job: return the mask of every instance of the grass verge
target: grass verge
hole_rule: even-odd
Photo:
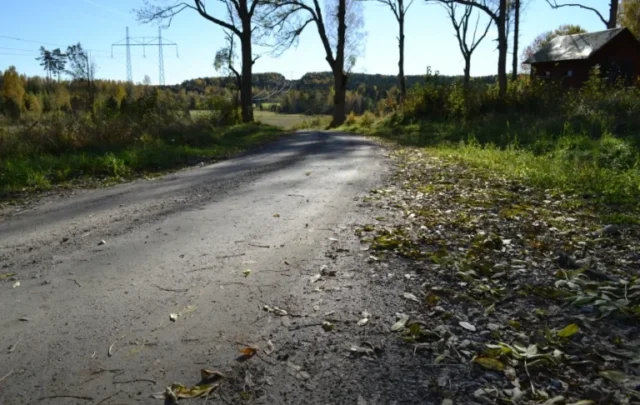
[[[519,181],[524,185],[541,189],[552,189],[561,193],[578,195],[614,210],[628,212],[616,217],[616,222],[638,222],[640,194],[640,154],[632,141],[605,134],[598,138],[593,138],[571,132],[570,128],[565,128],[564,132],[555,137],[547,133],[530,133],[520,137],[504,121],[501,128],[494,124],[488,127],[494,130],[492,142],[482,128],[469,129],[463,141],[464,125],[456,123],[427,123],[408,125],[395,124],[386,119],[365,125],[356,121],[344,129],[352,131],[377,136],[397,144],[424,148],[430,155],[486,171],[492,174]],[[479,131],[482,141],[475,137]]]
[[[174,138],[152,139],[146,140],[142,138],[135,144],[118,149],[108,150],[97,150],[65,153],[57,155],[43,154],[7,158],[0,161],[0,198],[7,197],[20,192],[46,190],[56,186],[70,186],[74,184],[93,185],[108,184],[148,175],[152,175],[204,161],[212,161],[228,158],[248,149],[270,142],[282,136],[285,132],[276,127],[260,124],[244,124],[222,129],[202,129],[196,133],[177,133]]]

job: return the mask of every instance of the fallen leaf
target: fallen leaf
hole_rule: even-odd
[[[217,378],[225,378],[224,374],[216,370],[202,369],[200,370],[201,374],[201,379],[204,381],[211,380]]]
[[[308,176],[313,172],[309,171],[304,173],[306,174],[304,175]]]
[[[273,215],[274,218],[278,218],[281,216],[277,213],[276,213],[274,214]]]
[[[243,271],[243,273],[244,277],[248,277],[251,273],[251,270],[249,269],[247,269]]]
[[[403,293],[403,295],[405,299],[411,300],[417,302],[419,302],[419,300],[414,294],[407,292]]]
[[[492,304],[492,305],[486,308],[484,312],[484,315],[487,316],[495,312],[495,304]]]
[[[563,403],[565,399],[564,396],[557,396],[552,398],[551,398],[541,404],[542,405],[553,405],[561,403]]]
[[[321,278],[321,274],[317,274],[313,276],[312,276],[310,280],[310,284],[311,282],[312,284],[319,280]]]
[[[0,280],[1,280],[12,277],[16,275],[15,273],[3,273],[5,274],[0,274]]]
[[[604,371],[598,372],[600,376],[618,384],[621,384],[628,380],[628,376],[625,374],[619,371],[613,370],[606,370]]]
[[[501,371],[505,368],[504,364],[499,360],[490,357],[484,356],[476,356],[472,361],[480,365],[485,368],[492,370]]]
[[[268,355],[272,354],[275,350],[275,345],[270,341],[272,340],[268,340],[267,343],[267,348],[263,349],[264,352]]]
[[[475,332],[477,330],[475,326],[467,322],[463,321],[461,321],[460,323],[459,321],[459,325],[465,329]]]
[[[190,313],[195,311],[197,308],[197,306],[195,305],[189,305],[184,308],[178,313],[178,316],[183,316]]]
[[[330,331],[334,329],[335,327],[335,325],[330,322],[326,321],[325,320],[322,324],[323,329],[326,331]]]
[[[566,326],[566,327],[556,333],[560,337],[562,337],[567,338],[579,332],[580,330],[579,326],[577,324],[573,323]]]
[[[257,352],[258,349],[255,347],[249,346],[240,350],[240,353],[242,353],[242,355],[250,357],[254,356]]]
[[[16,281],[13,285],[12,288],[14,289],[20,286],[20,281]]]
[[[391,326],[391,331],[396,331],[400,330],[404,328],[409,319],[409,315],[403,314],[398,314],[399,320]]]
[[[208,384],[198,385],[188,388],[181,384],[173,384],[169,387],[168,387],[177,399],[184,399],[197,398],[209,395],[210,392],[218,387],[218,384]]]
[[[170,317],[170,321],[175,322],[177,320],[178,316],[176,313],[171,313],[169,317]]]

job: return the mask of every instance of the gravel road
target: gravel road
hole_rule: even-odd
[[[384,179],[389,170],[381,148],[364,138],[328,132],[299,133],[258,151],[224,162],[185,170],[153,180],[142,180],[105,189],[77,191],[45,198],[25,210],[8,209],[0,213],[0,274],[15,273],[0,280],[0,403],[94,404],[163,403],[148,396],[175,381],[189,385],[198,381],[200,368],[216,368],[232,376],[242,344],[265,346],[268,339],[280,348],[279,340],[296,343],[295,337],[284,337],[282,328],[304,330],[315,312],[342,311],[351,304],[357,321],[359,297],[365,294],[361,283],[348,281],[350,272],[369,256],[359,251],[351,226],[364,221],[371,213],[359,206],[359,199]],[[275,388],[258,392],[253,386],[272,387],[275,381],[257,370],[252,383],[245,372],[242,385],[252,400],[270,399],[271,403],[313,403],[304,396],[315,397],[311,380],[288,401],[276,377]],[[339,284],[350,288],[347,294],[335,300],[313,298],[310,280],[324,265],[345,276]],[[287,362],[281,362],[292,378],[305,381],[309,375]],[[278,360],[262,353],[263,360],[255,358],[248,361],[268,368]],[[263,311],[264,304],[286,309],[290,315],[283,317]],[[333,403],[363,403],[354,391],[342,399],[334,397]],[[335,260],[343,252],[356,252],[344,260]],[[316,387],[324,378],[317,372]],[[313,334],[327,333],[317,326]]]

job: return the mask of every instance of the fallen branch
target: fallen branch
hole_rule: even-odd
[[[134,380],[117,381],[113,381],[114,384],[123,384],[141,382],[147,382],[155,384],[157,384],[158,383],[154,380],[148,379],[132,379]]]
[[[123,392],[124,391],[120,390],[115,393],[103,399],[96,404],[97,405],[99,405],[103,403],[113,397]]]
[[[165,288],[155,284],[151,284],[155,287],[163,291],[180,293],[189,291],[189,289],[177,289]]]
[[[77,280],[73,279],[68,279],[69,281],[73,281],[78,287],[82,287],[82,286]]]
[[[214,258],[220,259],[236,257],[245,256],[245,253],[242,253],[240,254],[227,255],[221,256],[217,256]]]
[[[269,248],[271,247],[267,245],[263,245],[253,244],[249,243],[248,245],[254,247],[265,248]]]
[[[20,342],[24,340],[24,339],[20,338],[22,339],[20,339],[14,344],[9,347],[8,352],[10,353],[14,351],[16,347]]]
[[[195,272],[199,271],[210,270],[216,267],[214,266],[208,266],[204,267],[187,271],[187,273]]]
[[[86,396],[66,395],[50,395],[52,396],[47,396],[36,399],[39,401],[47,399],[66,398],[80,399],[81,400],[91,401],[94,399],[91,397]]]
[[[8,377],[13,374],[13,370],[10,371],[10,372],[1,378],[0,377],[0,382],[7,378]]]
[[[296,194],[289,194],[286,196],[297,197],[304,197],[304,195]]]

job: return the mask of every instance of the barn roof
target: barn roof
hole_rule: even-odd
[[[560,36],[553,39],[533,55],[528,58],[524,63],[529,64],[545,62],[549,62],[587,59],[595,52],[611,41],[615,37],[627,28],[615,28],[602,31],[579,34]]]

